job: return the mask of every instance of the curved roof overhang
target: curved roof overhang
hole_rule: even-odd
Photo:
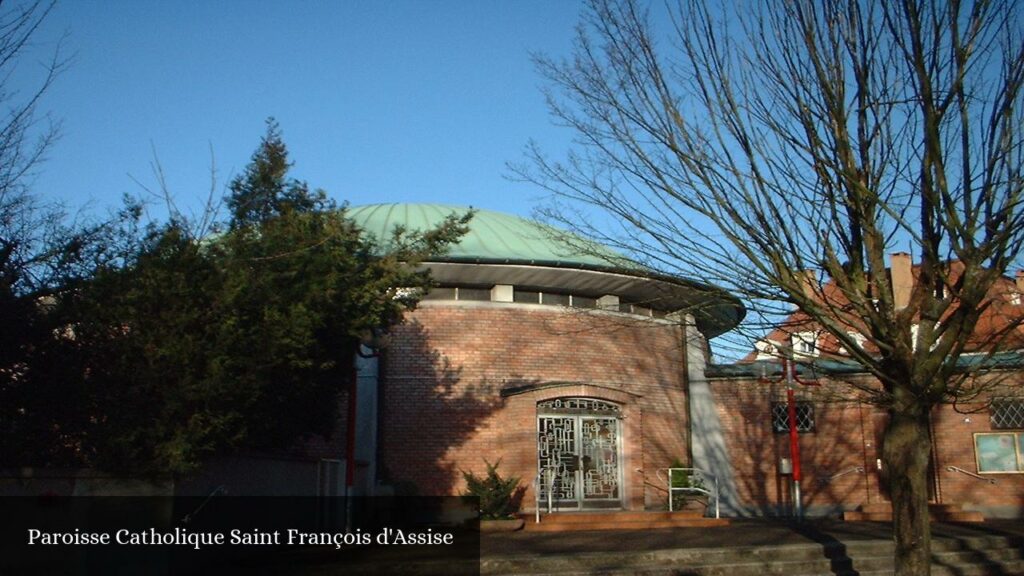
[[[569,232],[515,216],[476,208],[467,233],[443,255],[432,257],[426,264],[433,272],[435,280],[442,284],[483,285],[501,284],[574,293],[591,296],[616,295],[633,303],[659,310],[692,314],[700,331],[710,338],[734,328],[744,316],[745,309],[739,300],[721,288],[699,282],[652,271],[604,246]],[[391,203],[347,208],[348,215],[386,250],[390,234],[399,226],[410,231],[423,231],[436,227],[449,216],[463,214],[470,209],[440,204],[399,204]]]
[[[434,280],[441,284],[482,285],[502,284],[541,289],[564,291],[598,297],[606,294],[615,295],[641,305],[661,310],[685,313],[693,316],[699,330],[708,338],[713,338],[735,327],[743,318],[745,309],[738,299],[725,291],[701,283],[668,277],[642,276],[632,272],[628,273],[575,267],[561,267],[532,263],[437,260],[425,263],[430,269]]]

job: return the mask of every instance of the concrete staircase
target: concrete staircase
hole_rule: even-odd
[[[526,521],[524,530],[532,532],[558,532],[596,530],[645,530],[663,528],[726,526],[730,523],[728,519],[707,518],[698,512],[617,511],[605,512],[569,512],[549,514],[542,514],[540,523],[535,523],[535,516],[529,515],[524,517]]]
[[[893,545],[890,541],[864,540],[845,543],[836,541],[819,544],[793,544],[773,546],[671,549],[648,551],[622,551],[543,556],[484,557],[481,561],[480,576],[511,574],[537,576],[546,575],[671,576],[758,576],[763,574],[793,576],[837,575],[842,576],[887,576],[893,574]],[[932,574],[936,576],[953,576],[1024,575],[1024,541],[1003,535],[933,540]]]
[[[960,504],[930,504],[929,508],[932,521],[937,522],[984,522],[984,517],[980,512],[964,510]],[[892,522],[893,516],[891,502],[862,504],[857,510],[844,512],[843,519],[850,522],[868,521],[877,522]]]

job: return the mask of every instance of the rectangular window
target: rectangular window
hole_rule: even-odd
[[[1024,399],[1016,398],[994,398],[991,403],[990,410],[990,421],[992,429],[1024,429]]]
[[[819,334],[813,331],[795,333],[791,335],[791,343],[794,353],[801,356],[818,356],[818,350],[817,343]]]
[[[597,308],[597,299],[595,298],[583,296],[571,295],[571,306],[581,308]]]
[[[430,289],[422,299],[425,300],[456,300],[456,287],[435,287]]]
[[[551,305],[570,306],[570,296],[567,294],[563,294],[544,292],[541,294],[542,304]]]
[[[536,291],[514,290],[513,297],[513,301],[517,303],[527,303],[540,304],[540,292]]]
[[[651,308],[620,299],[619,308],[619,312],[632,314],[651,317],[652,313]]]
[[[814,432],[815,427],[813,403],[805,401],[800,401],[796,403],[796,425],[798,433],[809,433]],[[772,402],[771,409],[772,428],[775,433],[788,433],[789,429],[788,404],[785,402]]]
[[[652,310],[647,307],[636,305],[634,304],[632,307],[632,313],[637,315],[646,316],[650,317],[652,314]]]
[[[1024,472],[1024,432],[1007,432],[1005,433],[976,433],[974,437],[977,465],[978,473],[1017,473]]]
[[[458,287],[457,299],[461,301],[489,301],[491,298],[491,288]]]

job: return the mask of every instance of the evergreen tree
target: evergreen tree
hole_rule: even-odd
[[[320,193],[309,194],[305,185],[287,177],[287,152],[275,123],[268,121],[268,133],[232,191],[233,211],[229,228],[219,236],[197,240],[190,235],[188,223],[176,220],[145,230],[118,264],[104,266],[59,302],[51,318],[65,328],[33,371],[32,386],[14,400],[10,413],[28,409],[18,421],[22,447],[0,443],[0,460],[24,465],[60,463],[95,467],[124,474],[179,477],[195,471],[207,457],[242,450],[288,451],[308,435],[330,435],[337,417],[338,400],[350,384],[352,361],[362,334],[398,322],[430,284],[429,274],[416,269],[426,256],[441,254],[464,233],[470,214],[451,218],[438,228],[424,233],[394,232],[386,253]]]
[[[305,212],[330,209],[334,207],[322,190],[310,191],[306,183],[286,176],[293,164],[289,162],[287,148],[282,139],[280,127],[273,117],[266,119],[266,132],[245,171],[231,182],[229,188],[231,192],[226,202],[231,212],[231,227],[235,228],[262,223],[292,211]]]

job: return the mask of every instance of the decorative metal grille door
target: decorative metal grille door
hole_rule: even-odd
[[[538,465],[542,475],[540,494],[542,501],[546,501],[549,482],[553,500],[559,508],[602,507],[614,507],[620,504],[621,469],[620,464],[620,431],[619,408],[612,404],[597,400],[572,398],[549,401],[538,405]]]
[[[546,501],[549,486],[554,500],[560,503],[567,501],[578,502],[578,495],[576,478],[577,450],[576,417],[541,417],[539,421],[540,428],[538,446],[539,469],[542,473],[541,498]]]
[[[610,418],[580,417],[579,421],[580,437],[580,451],[582,462],[583,499],[594,499],[615,500],[619,499],[619,466],[618,447],[619,441],[618,420]]]

